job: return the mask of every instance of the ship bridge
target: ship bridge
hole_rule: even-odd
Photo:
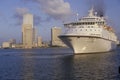
[[[89,12],[87,17],[83,17],[80,19],[78,19],[80,20],[75,22],[69,23],[64,24],[65,27],[70,27],[68,28],[80,26],[83,25],[81,26],[94,25],[96,24],[101,25],[107,25],[105,21],[105,19],[106,18],[97,16],[97,12],[94,12],[94,11],[93,7]]]

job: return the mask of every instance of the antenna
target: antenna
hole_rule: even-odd
[[[76,17],[77,21],[79,21],[78,17],[79,15],[77,12]]]

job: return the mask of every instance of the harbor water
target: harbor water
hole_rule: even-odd
[[[67,48],[43,48],[39,49],[0,49],[0,80],[120,80],[120,75],[118,71],[119,71],[118,69],[120,65],[120,48],[118,48],[114,51],[105,53],[84,54],[77,55],[73,55],[73,51]]]

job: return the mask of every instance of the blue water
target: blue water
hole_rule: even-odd
[[[0,80],[120,80],[120,75],[118,71],[118,67],[120,66],[120,48],[117,48],[117,50],[110,52],[106,53],[90,54],[73,55],[73,54],[72,50],[68,49],[60,48],[48,48],[44,49],[31,49],[26,50],[20,49],[0,49]]]

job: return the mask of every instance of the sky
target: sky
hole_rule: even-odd
[[[33,14],[34,18],[34,27],[36,27],[38,34],[38,35],[42,37],[43,41],[50,41],[51,39],[51,28],[54,27],[54,26],[63,28],[63,23],[69,21],[73,21],[77,19],[77,18],[76,14],[78,13],[79,14],[78,18],[80,18],[87,15],[88,14],[88,10],[93,6],[91,5],[99,5],[97,6],[103,9],[104,15],[108,21],[107,22],[112,26],[119,38],[120,38],[120,4],[120,0],[0,0],[0,44],[5,41],[7,41],[12,38],[17,40],[17,42],[21,42],[22,36],[22,32],[21,34],[22,28],[22,20],[23,16],[25,13],[29,13]]]

